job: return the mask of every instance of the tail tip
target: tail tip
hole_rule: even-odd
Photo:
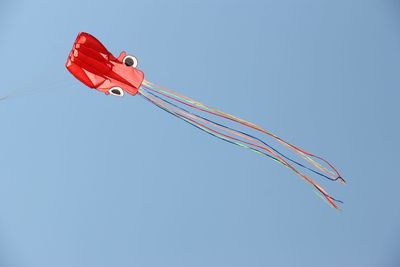
[[[337,181],[338,179],[340,183],[345,184],[347,183],[344,178],[339,175],[336,179]]]

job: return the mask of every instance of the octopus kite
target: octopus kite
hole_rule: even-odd
[[[345,181],[335,167],[323,158],[308,152],[286,141],[272,133],[255,124],[208,106],[181,94],[150,82],[144,79],[144,73],[138,69],[138,62],[137,58],[122,51],[118,57],[114,57],[95,37],[87,33],[81,32],[77,37],[66,63],[66,67],[70,73],[87,86],[108,95],[120,97],[127,93],[133,96],[139,95],[152,104],[174,116],[213,136],[230,143],[250,150],[274,160],[292,171],[313,187],[317,193],[335,209],[339,209],[338,203],[343,203],[328,194],[323,187],[311,179],[311,175],[318,176],[331,181],[336,181],[344,185]],[[250,130],[257,132],[267,138],[271,139],[279,145],[288,153],[293,153],[292,157],[279,150],[253,134],[248,134]]]

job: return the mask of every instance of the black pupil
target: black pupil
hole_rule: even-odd
[[[112,93],[117,95],[121,95],[121,92],[117,89],[112,89],[111,91]]]
[[[133,66],[134,62],[135,61],[131,58],[129,57],[125,59],[125,65],[128,66]]]

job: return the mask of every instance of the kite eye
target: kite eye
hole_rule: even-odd
[[[127,55],[123,60],[123,62],[126,66],[136,68],[138,64],[138,61],[136,57],[129,55]]]
[[[116,96],[122,97],[124,95],[124,91],[119,87],[112,87],[109,91],[110,94]]]

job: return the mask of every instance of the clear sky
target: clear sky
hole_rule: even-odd
[[[400,3],[394,0],[372,1],[317,0],[291,1],[92,1],[22,1],[0,0],[0,50],[1,96],[11,96],[0,102],[1,131],[0,176],[0,267],[85,267],[130,266],[147,267],[338,266],[347,267],[400,266],[400,210],[398,196],[400,184],[399,165]],[[64,64],[75,37],[79,31],[87,31],[99,38],[113,54],[125,50],[137,56],[147,79],[261,125],[288,140],[335,163],[348,181],[346,187],[321,181],[331,193],[344,201],[342,212],[337,212],[319,199],[308,185],[291,172],[272,161],[249,151],[214,139],[150,105],[139,97],[112,98],[85,87],[66,71]]]

